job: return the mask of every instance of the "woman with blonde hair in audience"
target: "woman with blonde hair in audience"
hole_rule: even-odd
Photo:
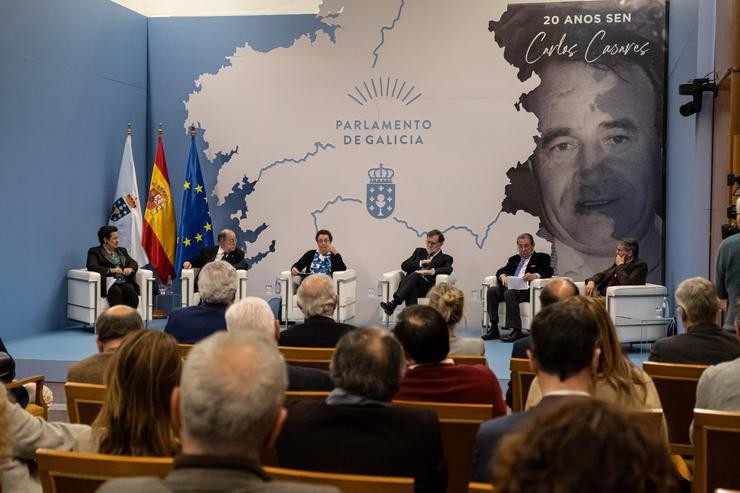
[[[594,378],[592,389],[592,396],[611,402],[618,403],[628,408],[662,408],[661,403],[653,381],[642,369],[635,367],[623,353],[615,327],[611,320],[602,300],[590,297],[580,296],[573,298],[575,303],[583,303],[592,314],[597,322],[599,334],[597,346],[601,350],[598,371]],[[526,404],[527,408],[534,406],[541,400],[541,392],[536,377],[530,389]]]
[[[468,338],[458,337],[455,333],[455,329],[458,324],[464,317],[464,295],[461,290],[451,285],[445,283],[436,285],[429,291],[429,305],[439,312],[445,320],[447,324],[450,336],[450,355],[473,355],[478,356],[484,354],[484,342],[478,338]]]
[[[145,330],[133,332],[127,335],[117,350],[105,373],[106,391],[104,404],[90,431],[78,436],[76,449],[80,451],[133,456],[171,456],[179,452],[179,442],[171,423],[170,402],[172,392],[179,382],[182,366],[175,339],[171,336],[160,331]]]
[[[39,448],[49,448],[68,450],[74,445],[75,436],[90,429],[88,425],[51,422],[31,415],[16,403],[9,400],[7,391],[4,385],[0,384],[0,491],[17,493],[41,493],[41,486],[34,467],[30,467],[35,457],[35,451]]]
[[[679,491],[678,479],[671,461],[667,444],[647,419],[640,419],[606,402],[595,399],[563,399],[537,414],[528,426],[503,438],[493,461],[493,485],[497,493],[560,493],[565,492],[592,493],[671,493]]]

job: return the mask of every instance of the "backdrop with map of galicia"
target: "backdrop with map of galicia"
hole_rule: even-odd
[[[310,247],[317,229],[329,229],[347,265],[358,271],[359,297],[375,286],[382,272],[398,268],[414,247],[422,246],[425,231],[439,227],[446,235],[444,251],[453,256],[458,285],[468,296],[515,251],[515,237],[523,231],[535,234],[536,250],[557,254],[558,269],[580,253],[583,266],[573,277],[580,280],[612,263],[615,238],[629,234],[640,238],[657,277],[662,263],[662,174],[665,5],[610,1],[510,5],[490,0],[471,0],[463,7],[448,0],[325,0],[320,7],[315,30],[297,37],[292,43],[270,49],[238,46],[217,71],[199,74],[185,100],[184,128],[194,121],[203,140],[204,174],[210,189],[214,227],[234,227],[251,263],[249,289],[258,294]],[[377,316],[377,306],[368,303],[355,322],[362,323]],[[591,60],[583,32],[589,30],[601,57]],[[558,16],[558,22],[546,24],[546,16]]]

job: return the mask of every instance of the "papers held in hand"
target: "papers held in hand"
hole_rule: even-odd
[[[529,290],[529,283],[522,278],[524,277],[518,276],[509,276],[507,278],[508,284],[507,288],[514,290]]]

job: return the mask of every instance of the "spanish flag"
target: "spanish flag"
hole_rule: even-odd
[[[158,147],[152,172],[144,220],[142,243],[152,266],[161,282],[165,283],[175,276],[174,264],[176,245],[176,224],[174,207],[162,141],[162,131],[160,127],[158,139]]]

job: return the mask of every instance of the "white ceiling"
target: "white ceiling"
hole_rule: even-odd
[[[129,9],[148,17],[235,16],[253,15],[290,14],[317,14],[321,0],[210,0],[206,2],[202,0],[111,0]]]

